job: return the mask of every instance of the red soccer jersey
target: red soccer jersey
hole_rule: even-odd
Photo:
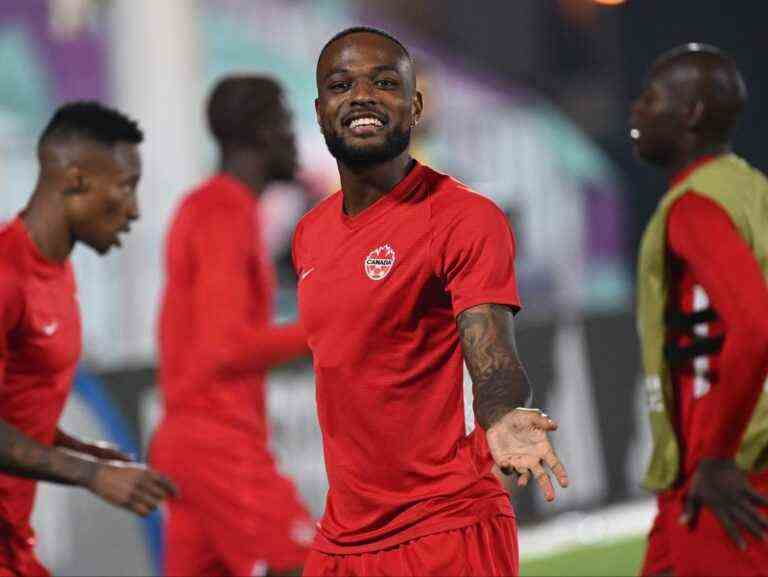
[[[341,191],[328,198],[304,217],[296,229],[293,250],[294,261],[299,277],[299,307],[314,357],[319,419],[322,430],[329,487],[326,509],[314,547],[327,553],[353,553],[378,550],[431,533],[459,528],[496,514],[513,515],[508,496],[491,472],[492,462],[482,429],[467,438],[464,425],[462,353],[455,317],[467,308],[484,303],[499,303],[519,308],[514,271],[514,238],[506,217],[492,202],[450,178],[418,163],[394,189],[354,218],[344,214]]]
[[[298,356],[307,349],[303,330],[297,325],[275,326],[271,325],[275,279],[274,270],[262,241],[257,199],[246,186],[233,178],[223,174],[211,179],[185,198],[175,216],[167,241],[166,283],[160,319],[160,380],[165,406],[165,430],[180,422],[182,436],[226,437],[227,432],[237,432],[248,442],[266,450],[268,431],[266,416],[264,381],[267,369],[278,362]],[[197,429],[188,427],[190,419],[216,423],[216,431],[204,427]]]
[[[717,319],[699,323],[691,330],[678,331],[674,339],[678,345],[689,346],[694,338],[725,338],[722,349],[712,354],[704,354],[675,365],[672,373],[676,396],[676,427],[682,450],[681,472],[684,480],[689,479],[702,457],[733,458],[764,384],[768,367],[768,350],[764,339],[768,331],[768,288],[758,262],[724,210],[713,201],[691,190],[679,198],[670,209],[667,224],[667,236],[670,253],[671,301],[675,309],[687,315],[712,308],[717,314]],[[707,157],[689,167],[672,182],[678,182],[713,157]]]
[[[70,390],[81,348],[81,328],[74,276],[70,262],[56,263],[45,258],[33,243],[21,219],[17,218],[0,230],[0,361],[0,418],[36,441],[48,445],[52,444],[59,419]],[[29,520],[37,483],[31,480],[0,474],[0,516],[2,520],[23,531]]]

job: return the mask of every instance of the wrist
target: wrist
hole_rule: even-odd
[[[97,461],[86,461],[83,471],[83,477],[82,486],[92,491],[96,480],[105,465]]]
[[[515,407],[508,410],[502,414],[488,427],[484,427],[487,435],[498,429],[505,420],[508,422],[516,417],[525,419],[525,416],[532,414],[536,414],[540,415],[543,414],[540,409],[524,407]]]
[[[56,451],[58,455],[58,460],[62,462],[58,468],[69,473],[69,482],[75,485],[91,489],[94,481],[98,475],[102,467],[102,463],[96,459],[84,455],[80,453],[74,453],[67,449],[60,449]]]

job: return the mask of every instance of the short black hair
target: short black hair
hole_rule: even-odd
[[[210,94],[207,105],[207,114],[210,131],[219,144],[255,144],[258,137],[256,131],[284,121],[289,115],[284,99],[284,93],[280,84],[272,77],[255,75],[235,75],[225,77],[218,82]]]
[[[324,45],[318,57],[318,63],[329,46],[338,40],[349,35],[359,33],[368,33],[378,35],[389,40],[398,46],[409,60],[413,63],[413,58],[408,50],[396,37],[385,31],[377,28],[366,26],[355,26],[343,30],[336,34],[329,40]]]
[[[54,139],[82,138],[109,146],[122,142],[133,144],[138,144],[144,141],[144,135],[137,122],[115,109],[107,107],[95,101],[76,101],[65,104],[58,108],[42,133],[38,142],[39,146]]]

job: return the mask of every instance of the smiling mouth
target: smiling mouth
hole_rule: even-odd
[[[354,118],[350,121],[344,123],[354,135],[359,135],[374,134],[382,129],[386,126],[386,122],[375,116],[371,115]]]

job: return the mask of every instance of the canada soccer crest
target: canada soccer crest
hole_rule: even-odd
[[[381,280],[388,275],[394,264],[396,256],[394,250],[388,245],[384,245],[370,252],[364,261],[364,269],[368,277],[375,281]]]

